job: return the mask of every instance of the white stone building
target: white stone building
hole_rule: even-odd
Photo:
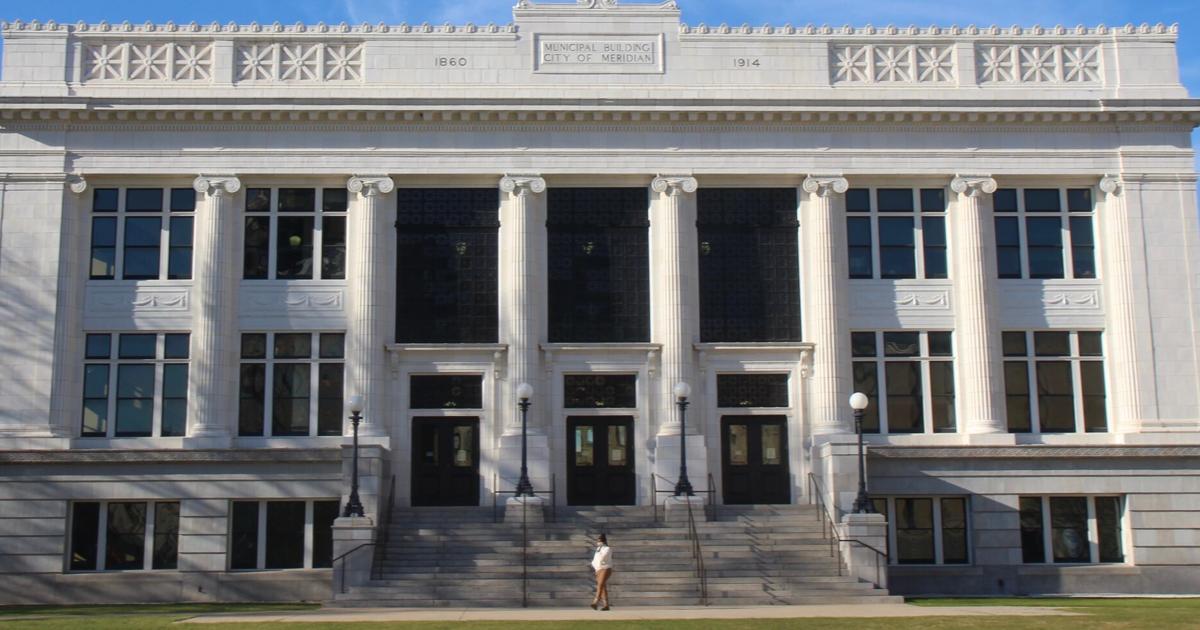
[[[521,422],[515,388],[530,383],[529,464],[533,486],[563,504],[646,504],[677,476],[681,433],[673,386],[690,383],[686,441],[690,480],[725,503],[809,503],[817,483],[848,512],[858,483],[849,393],[865,391],[870,494],[887,518],[891,591],[900,593],[1193,592],[1200,588],[1200,249],[1191,133],[1200,111],[1178,80],[1175,27],[874,27],[681,25],[676,4],[536,4],[520,0],[511,25],[5,24],[0,115],[0,601],[328,598],[331,532],[351,477],[344,398],[364,395],[363,500],[375,520],[393,478],[395,505],[491,504],[493,490],[511,490],[519,471]]]

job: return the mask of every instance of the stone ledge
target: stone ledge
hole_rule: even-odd
[[[1122,445],[1100,446],[1071,446],[1037,445],[981,447],[919,447],[873,446],[869,448],[868,455],[873,458],[893,459],[1023,459],[1068,458],[1133,458],[1200,457],[1200,446],[1128,446]]]
[[[184,450],[84,450],[62,451],[0,451],[0,465],[23,464],[85,464],[108,463],[134,464],[185,463],[340,463],[342,459],[340,447],[325,449],[278,449],[262,450],[252,449]]]

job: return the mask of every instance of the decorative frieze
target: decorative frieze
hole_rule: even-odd
[[[1002,44],[980,43],[976,45],[977,76],[980,84],[1040,83],[1052,84],[1102,83],[1102,78],[1100,45],[1094,44],[1057,43],[1053,44]]]
[[[212,42],[188,40],[182,41],[139,41],[128,42],[100,41],[86,43],[83,47],[83,81],[207,82],[212,80],[214,59]]]
[[[956,77],[953,45],[937,44],[831,44],[830,66],[833,84],[844,83],[882,84],[889,83],[953,83]]]
[[[347,81],[359,81],[363,80],[364,51],[362,42],[313,42],[308,40],[292,42],[257,42],[239,43],[236,48],[237,70],[237,80],[242,81],[292,82]]]

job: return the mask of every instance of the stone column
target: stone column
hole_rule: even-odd
[[[1131,224],[1125,197],[1124,183],[1119,177],[1107,176],[1100,181],[1099,187],[1105,194],[1104,212],[1095,232],[1102,235],[1104,252],[1103,261],[1107,348],[1106,366],[1111,386],[1112,407],[1114,414],[1112,430],[1123,433],[1135,433],[1141,430],[1141,398],[1139,386],[1137,335],[1137,301],[1133,285],[1133,269],[1130,239]]]
[[[661,175],[651,182],[652,341],[661,345],[657,385],[654,389],[657,444],[655,459],[656,472],[669,480],[678,479],[680,457],[680,416],[673,389],[678,382],[687,382],[693,390],[686,425],[688,476],[694,488],[704,489],[707,470],[703,436],[703,409],[700,384],[696,380],[694,349],[699,333],[698,306],[697,203],[696,199],[697,181],[694,177]]]
[[[806,276],[804,295],[804,325],[808,340],[815,344],[810,389],[812,435],[826,435],[852,431],[848,401],[852,387],[848,317],[848,264],[845,218],[845,193],[848,189],[848,180],[835,176],[810,176],[803,181],[802,190],[807,193],[806,218],[802,222],[804,232]]]
[[[87,265],[84,252],[88,251],[84,238],[88,231],[89,218],[87,211],[89,206],[85,194],[90,187],[83,176],[71,176],[66,183],[71,195],[65,200],[60,240],[61,262],[58,271],[58,299],[55,317],[53,382],[49,423],[49,436],[65,438],[75,436],[81,413],[82,363],[80,359],[84,336],[82,323],[84,288]]]
[[[499,489],[511,490],[519,479],[521,450],[521,418],[516,390],[522,382],[533,386],[533,395],[528,413],[527,456],[530,480],[536,493],[549,490],[551,473],[548,422],[550,417],[551,387],[543,378],[540,342],[545,339],[545,322],[547,310],[546,243],[546,182],[537,174],[509,174],[498,180],[501,193],[500,264],[500,342],[507,345],[507,362],[504,379],[496,381],[498,414],[501,419],[499,465],[500,472]],[[522,514],[531,518],[540,517],[540,510],[529,511],[536,501],[526,506],[516,501],[505,514]]]
[[[383,311],[393,307],[383,301],[392,292],[380,284],[382,279],[380,260],[388,246],[388,227],[383,219],[385,214],[385,197],[395,189],[393,180],[386,176],[353,176],[347,182],[348,191],[356,195],[349,217],[348,264],[346,355],[346,394],[361,394],[364,404],[363,419],[359,427],[359,436],[374,437],[387,435],[388,417],[386,331],[383,327]],[[352,430],[346,420],[346,432]]]
[[[989,176],[959,175],[952,180],[951,188],[957,195],[957,203],[950,215],[952,258],[955,363],[960,432],[1007,434],[1007,423],[1004,411],[1004,378],[999,325],[996,313],[997,287],[994,228],[992,217],[991,196],[997,189],[997,182]]]
[[[237,318],[238,272],[236,265],[236,227],[238,212],[233,198],[242,185],[236,176],[201,176],[194,179],[194,189],[203,196],[197,204],[194,238],[194,270],[193,277],[191,355],[189,374],[188,414],[191,426],[187,436],[200,446],[220,446],[231,438],[230,418],[236,417],[234,402],[237,390],[238,324]]]

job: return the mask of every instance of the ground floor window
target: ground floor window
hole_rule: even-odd
[[[1123,498],[1116,496],[1021,496],[1019,502],[1023,563],[1124,563],[1123,520]]]
[[[875,511],[886,516],[889,525],[888,546],[889,559],[892,564],[969,564],[969,555],[967,503],[967,497],[878,497],[871,500]]]
[[[233,501],[230,510],[229,567],[234,570],[327,568],[332,566],[332,525],[338,514],[339,501],[301,501]]]
[[[69,570],[76,571],[154,570],[177,569],[180,502],[105,501],[107,502],[73,502],[71,513]]]

